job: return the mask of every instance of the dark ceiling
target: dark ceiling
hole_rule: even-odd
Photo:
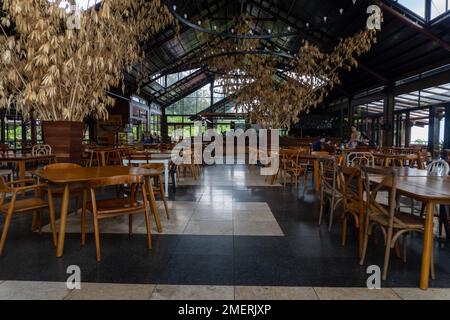
[[[268,29],[285,32],[288,27],[299,36],[261,40],[261,47],[278,48],[286,52],[296,52],[304,39],[316,45],[325,51],[329,51],[340,39],[352,35],[363,28],[367,19],[366,8],[371,4],[377,4],[383,8],[384,20],[378,42],[369,53],[359,59],[360,65],[357,70],[342,73],[342,85],[333,92],[333,97],[353,95],[358,92],[392,83],[400,79],[450,63],[450,13],[432,23],[427,23],[407,10],[390,0],[376,1],[357,0],[355,6],[352,0],[223,0],[216,1],[206,0],[164,0],[166,4],[172,8],[176,4],[176,12],[195,23],[201,22],[202,27],[226,31],[233,27],[231,22],[234,17],[244,12],[254,17],[254,33],[267,33]],[[215,76],[209,72],[207,65],[200,65],[196,62],[207,46],[208,37],[203,33],[181,24],[178,37],[171,28],[166,30],[144,46],[147,58],[144,67],[149,77],[141,81],[141,96],[166,107],[179,100],[212,81]],[[156,81],[163,75],[193,69],[200,70],[166,88]],[[128,94],[135,92],[137,87],[137,70],[124,75]]]

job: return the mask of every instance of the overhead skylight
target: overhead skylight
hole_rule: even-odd
[[[425,19],[425,9],[426,5],[425,4],[425,0],[396,0],[396,2],[397,2],[417,15],[422,18]]]
[[[450,11],[450,0],[432,0],[431,3],[431,19],[438,17],[447,12]]]

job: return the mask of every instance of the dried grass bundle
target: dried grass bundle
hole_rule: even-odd
[[[144,56],[140,45],[155,34],[176,23],[169,11],[159,0],[102,0],[101,5],[80,12],[80,28],[71,29],[67,27],[67,20],[73,13],[60,7],[61,0],[50,2],[46,0],[4,0],[1,14],[0,33],[0,107],[9,108],[13,106],[26,117],[34,109],[42,120],[59,121],[81,121],[90,114],[98,118],[108,118],[107,108],[115,101],[106,94],[111,87],[123,88],[124,70],[140,64]]]

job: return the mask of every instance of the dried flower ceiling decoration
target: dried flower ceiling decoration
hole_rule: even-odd
[[[339,71],[352,69],[358,66],[356,58],[369,51],[376,40],[378,31],[381,27],[382,14],[378,7],[372,5],[366,10],[370,16],[367,23],[367,29],[363,30],[351,37],[342,40],[334,47],[325,52],[305,40],[297,52],[284,51],[276,46],[264,45],[262,41],[278,38],[301,37],[299,33],[289,27],[285,30],[257,30],[256,23],[253,18],[244,13],[244,2],[242,2],[241,15],[236,17],[232,27],[228,26],[226,31],[219,31],[211,21],[200,21],[196,24],[188,20],[187,14],[183,15],[176,5],[168,5],[172,13],[178,21],[208,36],[208,47],[193,65],[207,65],[210,71],[216,74],[225,94],[235,96],[236,112],[245,112],[249,114],[250,120],[266,127],[285,128],[299,120],[299,115],[303,112],[308,112],[319,105],[333,88],[340,83]],[[323,24],[329,23],[330,17],[323,17]],[[338,14],[343,15],[345,9],[340,9]],[[309,22],[304,27],[309,28]],[[213,29],[207,29],[208,24]],[[356,0],[352,3],[356,6]]]
[[[244,111],[248,113],[251,121],[258,123],[265,127],[280,128],[286,128],[299,120],[299,115],[303,112],[308,112],[318,106],[332,89],[340,83],[339,70],[350,70],[358,65],[356,58],[369,51],[372,46],[376,41],[377,30],[366,29],[353,36],[340,41],[329,53],[322,52],[319,48],[305,41],[296,54],[292,55],[275,49],[261,48],[261,43],[256,39],[237,38],[219,39],[212,39],[209,50],[202,58],[202,62],[207,64],[210,70],[220,75],[220,82],[226,95],[234,94],[236,98],[236,110],[240,112]],[[252,24],[251,17],[243,15],[236,19],[236,34],[249,34]]]
[[[26,117],[34,110],[42,120],[58,120],[81,121],[90,114],[98,118],[108,118],[107,106],[113,105],[114,101],[107,93],[109,89],[123,87],[124,70],[139,67],[144,55],[141,49],[141,44],[171,25],[178,26],[166,6],[158,0],[103,0],[100,5],[92,7],[84,11],[63,9],[60,4],[65,1],[31,0],[3,0],[0,28],[0,106],[9,108],[13,106]]]

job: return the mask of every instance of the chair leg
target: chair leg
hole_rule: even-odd
[[[403,262],[406,263],[407,261],[407,235],[406,233],[403,237]]]
[[[366,229],[364,233],[363,245],[362,250],[360,262],[361,267],[363,264],[364,266],[367,251],[368,241],[369,234],[368,233],[368,227],[366,227]]]
[[[99,226],[97,216],[95,211],[94,215],[93,219],[94,227],[95,245],[96,249],[96,259],[98,262],[101,261],[101,256],[100,243]],[[96,211],[95,209],[93,210]]]
[[[158,176],[160,192],[161,192],[161,195],[165,209],[166,213],[167,219],[170,219],[169,211],[166,197],[165,192],[165,190],[163,180],[161,175],[159,176]]]
[[[52,232],[52,236],[53,242],[56,248],[57,242],[57,235],[56,228],[55,213],[54,208],[53,197],[51,192],[49,188],[48,194],[49,212],[50,223]]]
[[[78,208],[79,210],[78,206],[79,196],[77,196],[79,195],[75,196],[75,215],[79,214],[78,213]]]
[[[386,242],[385,257],[384,262],[382,279],[385,280],[387,279],[388,268],[389,264],[391,250],[391,246],[393,234],[393,232],[392,228],[389,228],[388,230]]]
[[[422,203],[421,211],[420,216],[422,219],[424,217],[425,211],[425,203]]]
[[[81,245],[84,246],[85,244],[85,240],[86,236],[85,233],[86,215],[87,197],[87,191],[83,189],[82,202],[81,223]]]
[[[145,216],[147,232],[147,245],[148,249],[151,249],[152,248],[151,237],[151,233],[150,216],[148,203],[147,196],[145,189],[145,187],[142,188],[143,192],[143,198],[145,210]]]
[[[147,181],[147,185],[148,191],[150,198],[150,206],[153,212],[153,213],[157,227],[158,232],[162,233],[162,227],[160,221],[159,212],[156,205],[156,202],[154,194],[151,180],[150,179],[152,178],[148,178]]]
[[[324,204],[324,194],[323,189],[321,189],[320,204],[319,222],[318,224],[321,225],[322,223],[323,218]]]
[[[14,203],[11,203],[5,221],[3,228],[2,235],[0,241],[0,256],[2,255],[4,246],[8,232],[9,228],[12,218],[14,206]],[[15,203],[15,196],[12,197],[14,198],[13,200]]]
[[[133,233],[133,216],[131,213],[129,216],[129,237],[131,240]]]
[[[344,246],[346,245],[347,229],[347,219],[348,221],[347,215],[345,212],[344,214],[342,226],[342,246]]]
[[[38,211],[37,214],[37,224],[38,232],[41,236],[42,234],[42,211]]]
[[[434,248],[433,241],[432,241],[431,258],[430,268],[431,272],[431,276],[432,280],[435,280],[436,278],[435,268],[434,253]]]

